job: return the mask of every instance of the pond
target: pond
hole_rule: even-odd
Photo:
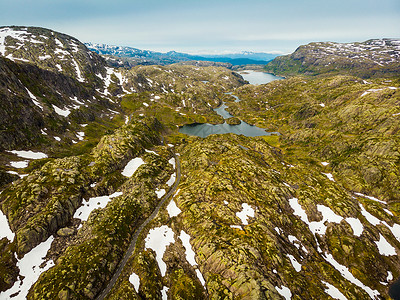
[[[256,126],[250,125],[245,122],[241,121],[241,123],[237,125],[230,125],[226,123],[214,125],[206,123],[200,124],[191,124],[182,126],[179,130],[179,132],[190,135],[194,136],[198,136],[204,138],[212,134],[219,134],[232,133],[246,136],[250,137],[261,136],[265,136],[275,134],[280,134],[277,132],[267,132],[263,129]],[[259,84],[271,82],[271,81],[283,79],[282,77],[275,76],[271,74],[261,72],[251,71],[243,71],[247,74],[241,74],[245,80],[249,81],[252,84]],[[233,117],[225,108],[227,107],[223,101],[222,105],[213,110],[225,119]],[[236,95],[231,95],[235,98],[235,102],[239,102],[240,100]],[[255,73],[261,73],[259,74],[253,74]],[[232,94],[231,92],[226,94]]]
[[[275,80],[279,80],[284,79],[284,77],[276,76],[272,74],[268,73],[250,70],[245,70],[238,73],[251,84],[255,85],[264,84]]]

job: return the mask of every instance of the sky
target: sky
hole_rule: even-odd
[[[232,0],[47,0],[0,0],[0,26],[18,25],[44,27],[73,36],[84,42],[106,43],[112,45],[130,46],[135,48],[166,52],[171,50],[195,54],[216,53],[228,53],[244,51],[275,53],[283,54],[292,52],[300,45],[318,41],[348,42],[363,41],[373,38],[400,38],[400,0]]]

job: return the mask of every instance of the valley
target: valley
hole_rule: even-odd
[[[0,250],[0,299],[390,299],[389,286],[400,277],[400,79],[398,54],[400,42],[396,40],[375,40],[349,45],[318,43],[302,46],[291,55],[277,57],[264,68],[275,75],[234,70],[221,64],[191,61],[164,64],[134,65],[110,63],[110,57],[99,55],[74,38],[48,29],[33,27],[0,27]],[[181,129],[191,126],[220,126],[230,130],[199,136]],[[260,132],[251,135],[231,129],[240,123]]]

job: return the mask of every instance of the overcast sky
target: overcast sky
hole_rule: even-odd
[[[294,51],[300,45],[315,41],[334,41],[339,42],[362,41],[372,38],[395,37],[400,38],[400,0],[222,0],[61,0],[0,0],[0,25],[28,25],[44,27],[71,35],[84,42],[94,42],[128,46],[165,52],[172,50],[194,53],[212,53],[246,51],[253,51],[287,53]]]

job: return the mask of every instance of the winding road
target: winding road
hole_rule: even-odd
[[[104,290],[98,296],[95,300],[103,300],[108,294],[114,286],[120,275],[123,269],[127,263],[130,257],[133,253],[139,236],[143,230],[157,215],[162,206],[165,202],[168,199],[174,194],[179,184],[181,176],[181,170],[179,157],[175,153],[174,157],[176,162],[176,178],[175,182],[173,186],[169,191],[161,200],[153,212],[141,225],[136,231],[127,250],[116,271]]]

